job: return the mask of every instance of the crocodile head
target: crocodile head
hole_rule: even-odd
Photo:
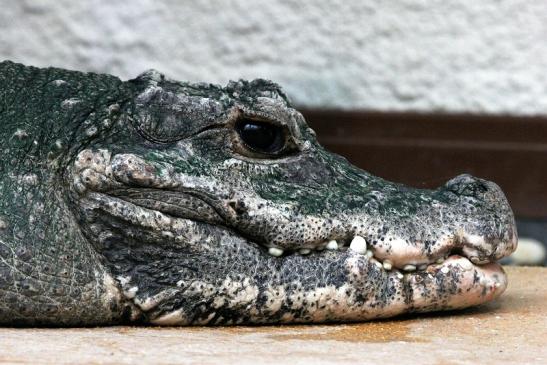
[[[160,324],[218,324],[356,321],[414,312],[461,308],[483,303],[499,296],[506,288],[506,276],[496,261],[511,253],[516,248],[517,236],[512,211],[497,184],[462,174],[435,190],[413,189],[375,177],[321,147],[314,134],[277,85],[263,80],[232,82],[225,87],[170,81],[152,70],[126,83],[133,97],[116,111],[120,116],[75,153],[65,175],[70,187],[71,204],[85,236],[102,258],[134,320]]]

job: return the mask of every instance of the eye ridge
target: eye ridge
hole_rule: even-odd
[[[272,155],[277,154],[284,150],[286,142],[285,133],[283,128],[269,122],[243,118],[236,123],[236,131],[246,147],[255,152]]]

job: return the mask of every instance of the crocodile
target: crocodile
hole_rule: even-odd
[[[217,325],[344,322],[363,321],[409,313],[462,309],[495,299],[506,289],[507,277],[498,261],[516,249],[517,237],[513,213],[501,189],[494,183],[464,173],[431,190],[413,188],[379,178],[350,164],[346,159],[322,148],[312,130],[278,85],[265,79],[230,81],[226,86],[175,81],[152,69],[127,82],[110,75],[53,68],[37,68],[6,61],[0,63],[0,324],[11,326],[81,326],[127,324],[180,325]]]

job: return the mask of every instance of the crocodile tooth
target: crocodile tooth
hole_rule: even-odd
[[[371,262],[379,268],[382,269],[380,268],[384,268],[383,267],[382,263],[373,258],[369,261]]]
[[[414,271],[416,270],[416,266],[414,265],[408,264],[403,267],[404,272],[405,271]]]
[[[468,271],[473,269],[473,265],[470,261],[466,260],[461,260],[463,261],[459,262],[460,267],[465,271]]]
[[[367,249],[367,245],[366,241],[363,237],[359,236],[355,236],[351,242],[350,247],[350,249],[358,253],[362,254],[366,253]]]
[[[366,256],[369,258],[372,258],[373,256],[373,252],[371,250],[367,250],[366,252]]]
[[[436,262],[437,264],[441,264],[446,260],[442,257],[441,257],[437,259]]]
[[[331,250],[337,250],[338,248],[338,244],[336,240],[330,240],[326,246],[326,249]]]
[[[273,256],[276,257],[282,256],[281,255],[285,252],[282,249],[274,247],[270,247],[268,250],[268,253]]]
[[[475,264],[480,264],[481,260],[476,256],[473,256],[469,258],[470,261]]]
[[[404,276],[399,270],[398,272],[397,270],[396,275],[398,279],[403,279],[404,277]]]
[[[302,255],[307,255],[312,251],[308,248],[303,248],[299,250],[299,253]]]
[[[383,268],[386,270],[391,270],[392,268],[392,262],[389,260],[387,259],[383,261]]]

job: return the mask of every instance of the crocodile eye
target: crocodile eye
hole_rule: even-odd
[[[282,151],[285,147],[286,141],[284,129],[282,127],[266,122],[247,119],[243,119],[238,121],[235,128],[245,146],[255,152],[266,154],[276,154]]]

